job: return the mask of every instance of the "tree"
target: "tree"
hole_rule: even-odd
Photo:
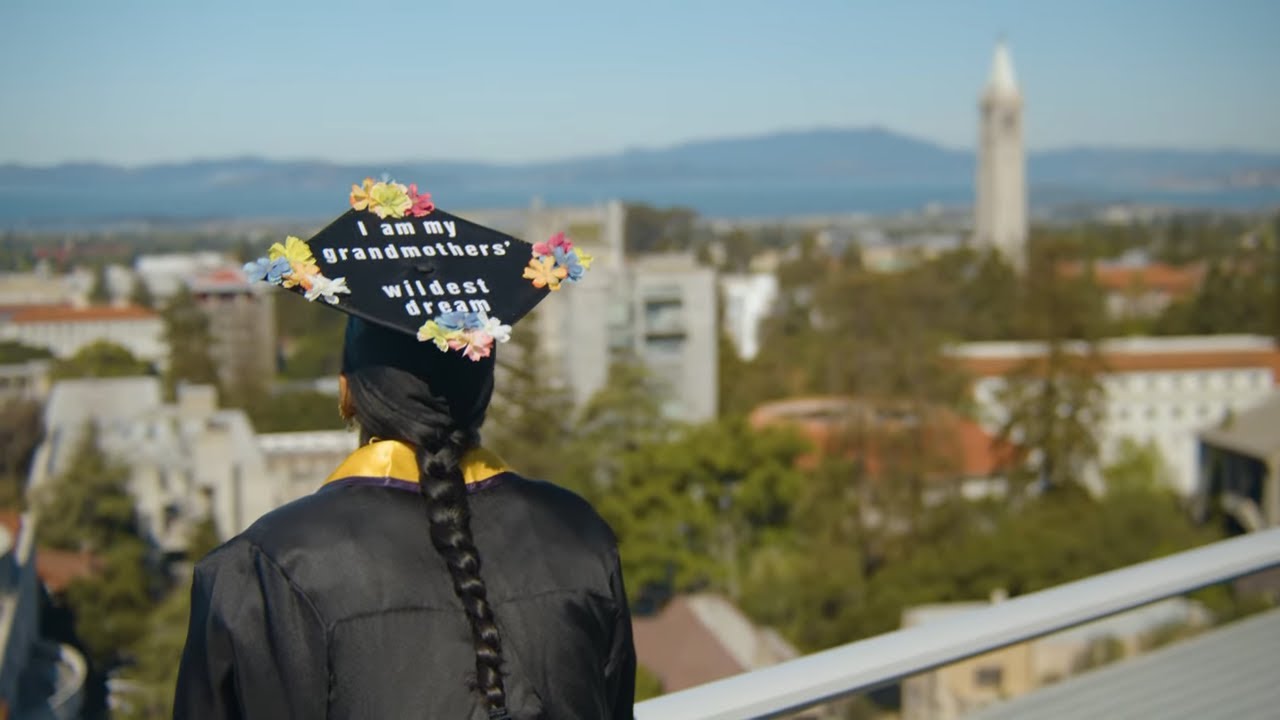
[[[598,509],[618,535],[628,589],[641,609],[675,593],[706,588],[717,588],[736,600],[742,597],[742,578],[749,556],[789,530],[792,510],[804,479],[795,460],[810,447],[796,435],[782,430],[752,431],[743,420],[726,420],[682,429],[672,437],[621,455],[619,472],[608,492],[597,500]]]
[[[19,399],[10,399],[0,403],[0,508],[20,509],[23,503],[23,496],[32,457],[43,437],[42,408],[38,402]]]
[[[36,497],[40,519],[36,536],[42,545],[54,548],[92,553],[97,561],[94,575],[76,580],[65,589],[65,601],[74,616],[76,632],[96,669],[105,670],[122,663],[143,633],[155,579],[151,571],[149,548],[142,536],[134,510],[134,501],[127,489],[130,469],[108,457],[99,447],[97,428],[90,420],[82,429],[79,442],[65,470],[49,482]]]
[[[178,290],[171,298],[162,312],[165,325],[165,339],[169,347],[169,362],[165,376],[166,392],[172,397],[179,382],[210,385],[218,385],[218,374],[209,353],[212,342],[208,318],[196,303],[194,296],[185,285],[180,285]]]
[[[92,284],[88,293],[88,301],[94,305],[102,305],[110,303],[112,298],[107,278],[106,269],[106,265],[100,264],[93,269],[93,279]]]
[[[681,207],[662,209],[643,204],[627,204],[626,209],[626,251],[628,255],[639,255],[659,252],[686,251],[693,249],[694,224],[698,214],[693,210]]]
[[[121,674],[128,689],[120,693],[120,706],[113,715],[124,720],[167,720],[173,717],[173,702],[179,665],[186,638],[187,625],[190,614],[190,579],[174,588],[146,619],[143,631],[136,646],[136,662]]]
[[[998,399],[1006,414],[997,438],[1015,448],[1008,470],[1014,478],[1024,483],[1033,480],[1048,490],[1084,482],[1098,452],[1096,429],[1101,421],[1105,395],[1098,376],[1104,369],[1097,341],[1107,331],[1105,312],[1089,271],[1076,278],[1062,276],[1059,268],[1067,253],[1065,244],[1042,243],[1033,251],[1024,291],[1022,337],[1043,341],[1043,353],[1022,363],[1006,377]]]
[[[571,436],[572,416],[572,399],[567,388],[563,387],[542,350],[540,337],[533,321],[515,326],[510,343],[503,346],[497,356],[498,369],[494,400],[490,407],[485,428],[485,442],[522,474],[536,478],[559,479],[562,469],[558,454],[549,453],[549,449],[562,447]]]
[[[135,357],[126,348],[106,340],[101,340],[82,347],[71,358],[55,361],[51,369],[51,376],[55,379],[126,377],[152,374],[151,365]]]
[[[7,340],[0,340],[0,365],[24,363],[31,360],[51,359],[53,355],[47,348],[27,346],[17,341]]]
[[[287,432],[343,429],[345,422],[338,412],[337,399],[334,395],[314,390],[293,390],[276,393],[264,393],[251,398],[244,408],[249,416],[256,432]]]
[[[151,309],[154,305],[154,298],[146,281],[140,274],[135,274],[133,280],[129,296],[129,301],[134,305]]]

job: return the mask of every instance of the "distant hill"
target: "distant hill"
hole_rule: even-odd
[[[45,168],[0,164],[0,225],[10,227],[51,222],[149,218],[191,219],[233,217],[323,219],[342,210],[346,186],[364,176],[385,174],[429,188],[445,208],[523,207],[536,195],[551,203],[589,203],[614,198],[659,204],[684,204],[710,215],[781,215],[815,212],[881,212],[917,208],[927,202],[966,206],[972,200],[973,152],[948,148],[880,128],[785,132],[753,137],[706,140],[657,149],[635,149],[611,155],[522,164],[412,162],[378,165],[234,158],[128,168],[99,164],[69,164]],[[1188,205],[1253,207],[1280,204],[1280,154],[1244,152],[1078,148],[1035,153],[1028,158],[1033,204],[1117,200]]]

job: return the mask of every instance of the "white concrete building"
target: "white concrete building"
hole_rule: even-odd
[[[161,302],[174,294],[187,279],[230,267],[239,266],[220,253],[209,251],[202,252],[141,255],[135,260],[133,272],[143,280],[154,297]]]
[[[212,386],[182,386],[176,404],[163,403],[160,380],[152,377],[65,380],[54,385],[45,410],[46,439],[36,451],[28,481],[28,493],[38,493],[68,466],[87,421],[97,424],[102,451],[130,465],[130,485],[143,527],[167,551],[182,551],[194,523],[212,515],[221,537],[230,537],[277,504],[278,490],[266,470],[252,427],[242,410],[219,410]]]
[[[551,358],[579,407],[606,383],[611,360],[626,352],[642,360],[666,390],[665,409],[672,418],[696,422],[715,417],[718,406],[718,356],[716,272],[697,264],[692,255],[652,255],[629,260],[625,252],[625,208],[616,200],[598,207],[545,209],[537,206],[525,212],[469,213],[466,217],[527,240],[540,240],[562,231],[593,256],[594,262],[582,280],[545,300],[527,322],[539,324],[546,356]]]
[[[359,438],[357,433],[346,431],[309,431],[259,434],[257,438],[258,448],[264,459],[267,471],[276,484],[275,503],[282,504],[315,492],[324,481],[350,453],[356,450]]]
[[[1105,393],[1104,418],[1097,429],[1102,465],[1114,460],[1125,439],[1155,445],[1170,470],[1173,487],[1182,495],[1190,495],[1195,489],[1197,470],[1197,432],[1217,424],[1264,401],[1275,390],[1280,379],[1280,352],[1271,339],[1263,336],[1224,335],[1176,337],[1138,337],[1104,341],[1099,347],[1104,370],[1101,380]],[[977,342],[953,346],[948,352],[973,379],[972,393],[983,427],[995,433],[1008,416],[999,402],[1007,374],[1045,354],[1043,342]],[[1075,343],[1069,349],[1078,354],[1085,348]]]
[[[976,245],[996,248],[1017,268],[1025,268],[1028,219],[1022,115],[1022,97],[1017,85],[1009,52],[1003,41],[996,47],[990,75],[980,101],[981,112],[978,166],[976,179],[977,197],[974,222],[974,241]]]
[[[84,347],[99,341],[108,341],[126,348],[136,357],[147,362],[162,363],[167,359],[167,347],[163,337],[163,321],[155,311],[135,306],[96,306],[80,307],[64,305],[31,305],[0,308],[0,339],[16,341],[29,346],[47,348],[58,358],[70,357]]]
[[[720,278],[721,299],[724,304],[722,319],[725,331],[733,341],[739,357],[745,360],[752,360],[760,350],[760,325],[771,311],[778,292],[778,284],[776,276],[770,273],[754,273],[741,275],[725,275]]]

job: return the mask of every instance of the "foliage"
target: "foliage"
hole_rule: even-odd
[[[36,499],[41,520],[36,537],[42,546],[67,550],[82,550],[92,553],[96,560],[94,575],[76,580],[65,590],[65,601],[75,620],[75,631],[96,668],[105,669],[120,664],[143,633],[155,578],[150,571],[148,546],[141,535],[128,489],[129,469],[108,457],[99,447],[96,427],[90,422],[83,427],[78,444],[65,470],[42,488]]]
[[[638,255],[661,252],[693,250],[696,212],[687,208],[660,209],[644,204],[627,204],[626,208],[625,229],[627,255]]]
[[[256,432],[263,433],[342,429],[346,425],[338,413],[337,396],[314,390],[291,390],[270,394],[259,394],[253,397],[244,408],[249,416]]]
[[[106,340],[100,340],[83,347],[69,358],[55,361],[50,370],[51,377],[55,379],[128,377],[152,374],[151,364],[137,358],[126,348]]]
[[[206,516],[193,526],[187,541],[186,559],[193,563],[198,561],[221,544],[215,522],[211,516]]]
[[[134,305],[147,308],[154,308],[155,300],[147,283],[141,275],[135,275],[132,284],[129,296],[129,302]]]
[[[106,267],[104,264],[99,264],[94,267],[92,284],[88,293],[87,300],[94,305],[104,305],[110,303],[112,298],[107,278]]]
[[[40,360],[53,358],[53,354],[46,348],[28,346],[14,340],[0,340],[0,365],[23,363],[32,360]]]
[[[181,655],[185,644],[187,625],[190,612],[190,582],[185,582],[175,587],[145,620],[145,629],[136,646],[136,663],[120,674],[129,689],[121,694],[121,706],[114,714],[122,720],[167,720],[173,717],[173,701]]]
[[[680,430],[671,438],[653,443],[640,452],[624,452],[613,483],[596,506],[618,534],[627,586],[640,607],[676,593],[707,588],[719,589],[735,600],[742,596],[742,578],[749,557],[789,529],[793,506],[803,484],[803,475],[795,468],[797,458],[810,448],[794,434],[778,430],[753,431],[742,420],[726,420]]]
[[[561,447],[571,435],[571,398],[567,388],[562,387],[542,349],[539,335],[531,318],[527,323],[514,326],[510,343],[503,346],[497,354],[498,371],[494,399],[490,407],[485,427],[485,445],[493,449],[522,474],[532,478],[560,479],[563,464],[558,453],[549,453],[547,449]]]
[[[23,496],[32,458],[43,437],[42,408],[38,402],[18,399],[0,401],[0,508],[20,509],[23,503]]]
[[[279,293],[274,304],[275,308],[277,328],[285,353],[282,376],[293,379],[308,379],[337,376],[341,369],[341,350],[345,329],[345,320],[342,314],[323,307],[321,303],[308,302],[303,298],[292,293]]]
[[[664,691],[661,680],[656,674],[641,665],[637,665],[637,669],[635,691],[635,701],[638,702],[663,695]]]
[[[166,393],[172,397],[179,382],[208,385],[218,385],[218,374],[209,352],[212,342],[208,319],[197,303],[189,288],[180,284],[178,290],[169,300],[162,312],[165,326],[164,336],[170,350],[168,366],[165,375]]]

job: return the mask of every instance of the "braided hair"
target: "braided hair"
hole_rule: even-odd
[[[348,322],[343,355],[343,369],[354,416],[364,439],[400,440],[415,447],[420,472],[419,491],[426,501],[430,541],[445,562],[470,626],[475,655],[475,689],[482,697],[492,718],[508,718],[502,669],[502,642],[481,572],[481,559],[471,534],[469,505],[461,465],[462,455],[479,444],[479,431],[493,391],[493,357],[473,362],[454,352],[439,352],[418,343],[414,338],[352,318]]]

